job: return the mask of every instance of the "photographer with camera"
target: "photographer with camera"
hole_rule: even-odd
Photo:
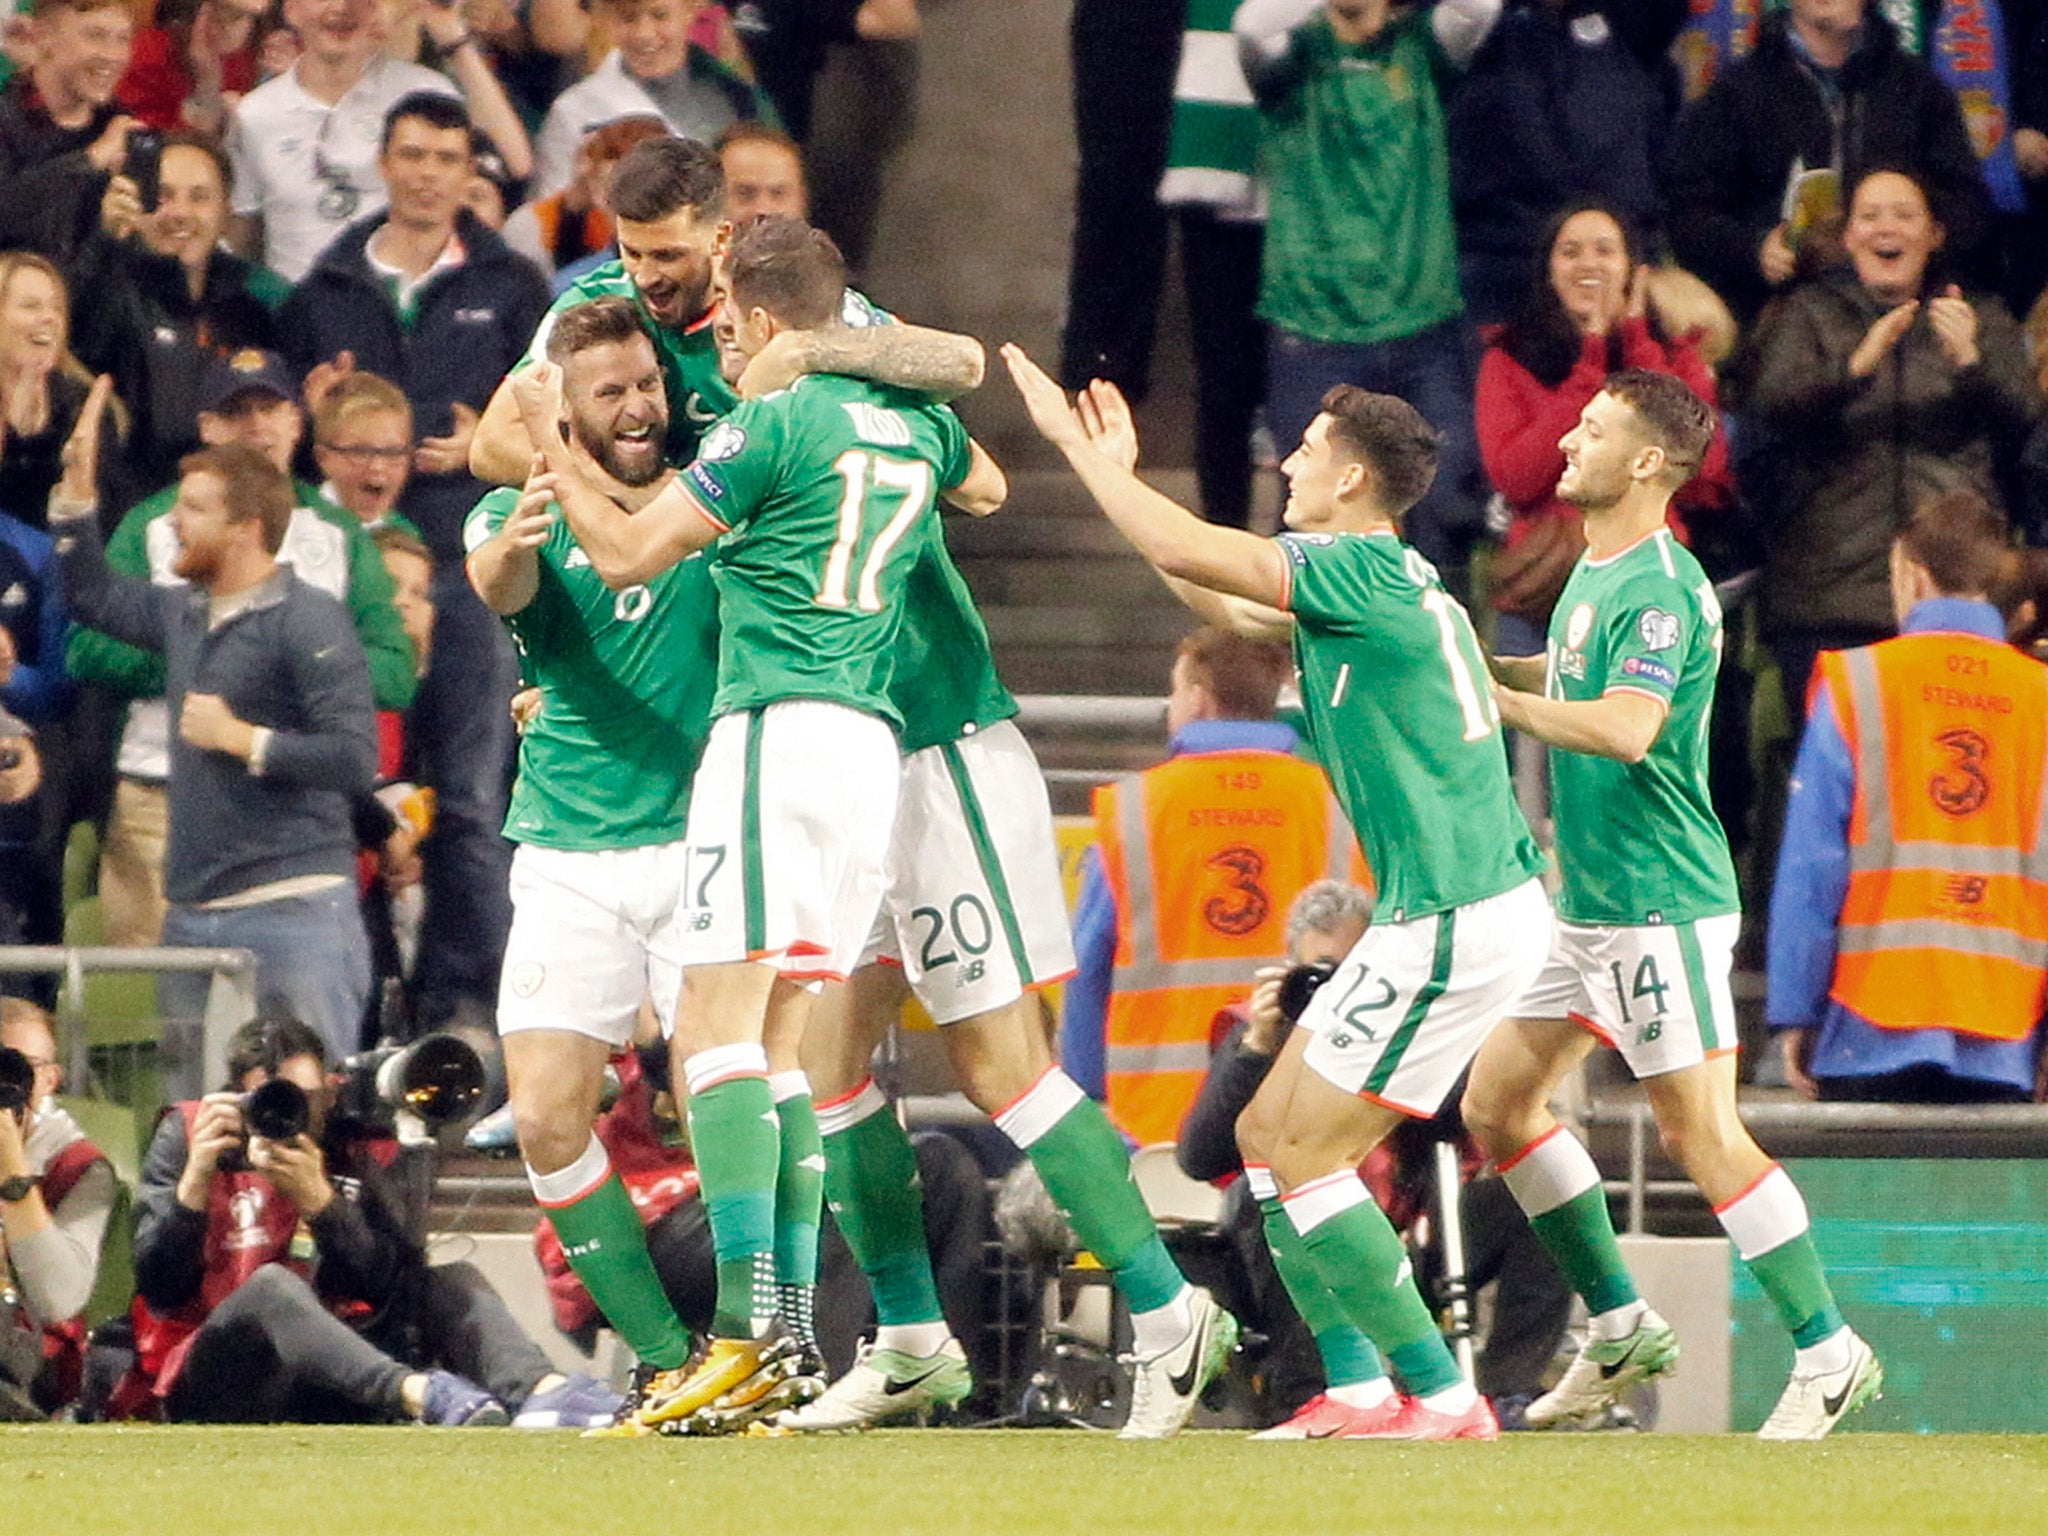
[[[52,1098],[62,1080],[51,1021],[42,1008],[21,999],[0,998],[0,1419],[40,1419],[77,1397],[85,1340],[82,1314],[96,1284],[103,1240],[116,1197],[116,1181],[109,1161]]]
[[[91,232],[108,176],[123,167],[137,123],[115,101],[115,91],[130,60],[134,25],[127,0],[33,0],[30,37],[34,60],[0,92],[0,248],[33,249],[64,265]]]
[[[231,1038],[224,1090],[175,1106],[162,1118],[144,1163],[135,1246],[135,1368],[114,1397],[112,1414],[200,1422],[385,1422],[409,1418],[434,1425],[555,1427],[609,1422],[619,1399],[594,1381],[556,1374],[478,1272],[466,1263],[430,1267],[402,1221],[402,1203],[364,1126],[333,1113],[350,1086],[329,1076],[322,1038],[287,1018],[253,1021]]]
[[[1371,918],[1372,895],[1359,887],[1327,879],[1305,887],[1287,912],[1287,964],[1260,968],[1256,987],[1217,1046],[1197,1100],[1180,1128],[1176,1160],[1190,1177],[1212,1181],[1245,1173],[1229,1190],[1222,1223],[1243,1266],[1247,1319],[1275,1342],[1264,1366],[1276,1407],[1298,1411],[1263,1435],[1276,1439],[1344,1437],[1344,1425],[1370,1404],[1384,1376],[1380,1360],[1364,1334],[1347,1320],[1303,1253],[1269,1169],[1241,1162],[1235,1124],[1258,1091],[1308,1002],[1363,934]],[[1429,1212],[1434,1141],[1457,1140],[1466,1177],[1461,1203],[1469,1290],[1499,1281],[1493,1317],[1477,1367],[1479,1390],[1493,1398],[1504,1428],[1518,1427],[1518,1408],[1535,1395],[1564,1334],[1571,1294],[1499,1177],[1471,1178],[1482,1162],[1451,1108],[1435,1119],[1407,1122],[1370,1154],[1360,1172],[1396,1229],[1408,1229]],[[1320,1361],[1323,1391],[1313,1396],[1317,1362],[1309,1356],[1310,1340]]]

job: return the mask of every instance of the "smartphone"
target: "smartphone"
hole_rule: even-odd
[[[137,184],[142,210],[147,213],[156,213],[160,202],[163,137],[158,131],[137,128],[128,135],[124,173]]]

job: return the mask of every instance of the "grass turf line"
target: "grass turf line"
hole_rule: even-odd
[[[1495,1445],[1251,1444],[1241,1434],[1191,1433],[1165,1445],[1123,1445],[1106,1436],[1056,1432],[899,1431],[801,1440],[588,1442],[562,1434],[408,1428],[0,1428],[0,1485],[7,1486],[8,1526],[29,1536],[371,1536],[402,1532],[436,1536],[598,1536],[682,1530],[692,1536],[830,1536],[863,1531],[899,1536],[1027,1536],[1440,1531],[1453,1536],[1520,1536],[1569,1531],[1665,1536],[2039,1533],[2048,1503],[2048,1437],[1846,1435],[1819,1445],[1764,1446],[1742,1436],[1513,1436]]]

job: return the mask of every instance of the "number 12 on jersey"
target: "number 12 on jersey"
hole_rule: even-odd
[[[935,499],[934,471],[925,460],[904,460],[862,450],[850,450],[840,455],[833,466],[844,482],[836,539],[827,557],[822,583],[815,599],[820,606],[877,614],[883,608],[878,586],[889,556]],[[854,563],[870,500],[885,508],[893,496],[896,509],[871,542],[855,578]]]

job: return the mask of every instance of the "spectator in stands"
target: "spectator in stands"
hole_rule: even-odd
[[[0,251],[0,509],[35,527],[42,527],[49,494],[62,472],[62,454],[75,429],[93,377],[69,350],[70,302],[67,284],[55,266],[39,255]],[[117,404],[113,430],[103,434],[97,477],[102,496],[119,498],[128,494],[133,480],[121,446],[126,434],[126,410]]]
[[[0,1048],[20,1053],[34,1074],[25,1106],[0,1106],[0,1287],[14,1303],[0,1314],[0,1418],[40,1418],[78,1397],[85,1342],[83,1314],[97,1282],[103,1242],[118,1188],[111,1163],[53,1098],[62,1082],[52,1021],[43,1009],[19,998],[0,998]]]
[[[275,348],[275,313],[289,289],[270,271],[232,254],[222,244],[229,206],[229,164],[224,154],[207,141],[172,136],[162,150],[158,209],[145,213],[135,181],[115,175],[101,205],[101,225],[74,265],[94,300],[77,315],[73,347],[89,368],[109,373],[134,418],[131,457],[138,480],[151,489],[173,480],[179,458],[199,445],[198,400],[211,360],[248,348]]]
[[[660,1041],[616,1058],[620,1095],[593,1125],[647,1229],[648,1251],[675,1315],[695,1334],[708,1333],[716,1299],[716,1259],[683,1118],[672,1094],[668,1051]],[[947,1323],[969,1352],[978,1372],[989,1368],[982,1250],[988,1224],[986,1183],[965,1147],[947,1136],[915,1138],[926,1232]],[[867,1281],[830,1225],[821,1253],[817,1322],[821,1346],[835,1375],[851,1367],[856,1341],[874,1322]],[[544,1215],[535,1230],[535,1246],[559,1330],[581,1349],[590,1350],[607,1319],[571,1268],[550,1220]]]
[[[226,1090],[177,1104],[160,1122],[143,1167],[135,1243],[137,1367],[116,1397],[115,1413],[202,1422],[383,1422],[413,1419],[440,1426],[589,1426],[610,1422],[619,1397],[587,1377],[565,1378],[554,1371],[477,1270],[465,1263],[428,1267],[373,1143],[332,1117],[334,1095],[322,1036],[287,1016],[247,1024],[229,1041]],[[280,1078],[301,1088],[309,1108],[308,1130],[287,1142],[252,1134],[242,1107],[246,1094]]]
[[[313,456],[325,479],[318,492],[324,500],[354,515],[370,535],[391,527],[419,539],[419,529],[397,509],[407,483],[415,447],[411,404],[397,385],[373,373],[356,369],[344,375],[323,393],[313,412]],[[426,656],[422,650],[415,658],[423,668]]]
[[[1540,653],[1552,606],[1585,546],[1579,514],[1554,495],[1565,462],[1559,444],[1613,371],[1640,367],[1673,374],[1710,405],[1717,402],[1714,372],[1701,354],[1699,333],[1677,331],[1654,300],[1656,275],[1643,261],[1633,225],[1620,207],[1595,199],[1569,201],[1550,221],[1525,284],[1519,315],[1492,337],[1480,365],[1475,416],[1483,464],[1512,515],[1505,547],[1491,570],[1492,602],[1501,614],[1496,650],[1503,655]],[[1732,499],[1726,436],[1718,432],[1699,473],[1681,494],[1681,506],[1692,513],[1722,508]]]
[[[1230,1186],[1222,1222],[1244,1271],[1241,1284],[1252,1309],[1246,1320],[1277,1342],[1263,1369],[1277,1380],[1271,1404],[1290,1418],[1273,1438],[1313,1438],[1339,1432],[1352,1410],[1371,1406],[1348,1391],[1383,1376],[1369,1340],[1344,1318],[1311,1266],[1299,1264],[1300,1251],[1267,1168],[1246,1168],[1237,1147],[1236,1126],[1293,1029],[1281,1006],[1284,980],[1294,967],[1337,965],[1369,926],[1371,892],[1331,879],[1304,887],[1286,915],[1286,963],[1261,968],[1249,1000],[1229,1009],[1199,1096],[1180,1128],[1176,1158],[1189,1177],[1212,1181],[1247,1175]],[[1533,1398],[1564,1334],[1572,1295],[1499,1177],[1469,1179],[1481,1160],[1476,1148],[1467,1146],[1462,1199],[1467,1282],[1474,1293],[1498,1281],[1492,1320],[1477,1364],[1478,1385],[1510,1423],[1509,1410]],[[1373,1152],[1361,1170],[1391,1221],[1406,1229],[1427,1211],[1433,1187],[1433,1143],[1441,1136],[1465,1140],[1455,1110],[1405,1129]]]
[[[459,103],[424,92],[400,100],[389,114],[380,166],[392,192],[389,212],[356,222],[326,251],[280,315],[286,353],[317,397],[336,374],[360,366],[402,386],[420,434],[406,506],[436,558],[437,645],[421,688],[412,748],[417,776],[437,791],[437,824],[428,852],[428,911],[419,978],[429,1024],[462,1004],[488,1009],[495,1003],[502,948],[509,921],[509,847],[501,836],[513,739],[506,705],[517,685],[515,660],[502,628],[470,589],[463,571],[462,521],[484,490],[466,468],[479,413],[522,355],[548,304],[540,275],[459,205],[471,167],[469,128]]]
[[[922,28],[917,0],[746,0],[735,6],[735,24],[755,72],[782,123],[799,143],[808,143],[812,132],[814,85],[834,45],[910,43]]]
[[[792,137],[770,124],[751,120],[735,123],[722,132],[714,142],[724,176],[726,218],[735,225],[759,215],[787,215],[801,219],[809,217],[809,197],[802,152]]]
[[[1787,449],[1783,456],[1779,513],[1769,534],[1762,588],[1762,622],[1796,720],[1817,652],[1875,642],[1894,631],[1887,564],[1892,542],[1921,502],[1948,489],[1969,488],[1999,506],[1997,480],[2040,406],[2020,329],[1996,297],[1964,294],[1935,273],[1946,236],[1920,183],[1898,171],[1874,169],[1853,183],[1844,240],[1850,265],[1793,289],[1762,329],[1747,406]]]
[[[60,838],[46,823],[46,806],[32,797],[41,786],[43,763],[29,730],[62,721],[71,709],[74,690],[64,674],[63,649],[68,616],[51,541],[42,533],[0,511],[0,714],[7,722],[0,734],[0,774],[9,781],[9,792],[0,794],[0,943],[61,943],[63,922]],[[0,977],[0,989],[50,999],[55,981],[46,976]]]
[[[708,143],[733,121],[770,115],[766,100],[751,83],[690,40],[700,7],[699,0],[600,0],[619,42],[588,77],[562,92],[550,109],[539,135],[534,176],[534,191],[543,196],[559,190],[571,180],[578,148],[588,129],[624,116],[651,114],[661,117],[675,135]]]
[[[73,629],[66,660],[72,676],[107,688],[130,703],[116,758],[117,779],[102,846],[99,881],[108,944],[155,945],[163,931],[165,850],[173,734],[163,658],[86,626]],[[295,505],[277,556],[302,582],[345,602],[367,662],[376,704],[383,709],[404,709],[416,692],[416,659],[393,603],[392,587],[358,520],[302,483],[295,483]],[[302,418],[289,372],[274,354],[246,350],[210,362],[199,396],[198,433],[206,447],[240,446],[260,452],[279,472],[288,473],[300,443]],[[128,511],[108,543],[106,559],[112,571],[167,587],[183,586],[180,544],[173,515],[180,487],[176,481]]]
[[[1980,166],[1953,94],[1919,58],[1903,49],[1892,23],[1870,0],[1791,0],[1789,12],[1765,17],[1754,53],[1725,70],[1682,118],[1665,189],[1668,232],[1679,263],[1709,281],[1745,324],[1798,273],[1798,246],[1810,227],[1827,228],[1826,214],[1847,206],[1847,193],[1875,166],[1899,167],[1916,177],[1948,234],[1950,255],[1968,264],[1988,234],[1989,209]]]
[[[1659,211],[1658,178],[1679,104],[1680,82],[1669,53],[1689,14],[1688,0],[1534,0],[1511,7],[1477,57],[1448,110],[1452,193],[1458,224],[1460,274],[1466,303],[1476,324],[1509,321],[1522,303],[1529,261],[1540,249],[1553,210],[1572,199],[1600,198],[1635,230],[1655,230]]]
[[[116,92],[120,106],[143,126],[164,133],[191,133],[215,142],[225,128],[228,113],[257,83],[257,24],[269,7],[269,0],[187,0],[181,7],[164,7],[159,24],[142,27],[135,35],[131,60]]]
[[[1318,769],[1292,755],[1299,742],[1293,728],[1273,720],[1278,692],[1290,669],[1286,648],[1207,627],[1181,642],[1166,707],[1170,755],[1165,762],[1096,791],[1096,844],[1086,855],[1074,922],[1078,972],[1065,991],[1059,1057],[1067,1072],[1141,1145],[1172,1141],[1201,1084],[1217,1013],[1242,997],[1259,965],[1283,959],[1286,905],[1298,890],[1321,875],[1342,876],[1357,861],[1351,834]]]
[[[1388,0],[1246,0],[1233,21],[1246,73],[1264,114],[1263,162],[1272,201],[1264,248],[1260,313],[1270,325],[1267,414],[1276,442],[1294,442],[1319,410],[1322,397],[1336,383],[1350,383],[1405,398],[1443,435],[1439,472],[1430,493],[1406,516],[1405,537],[1437,565],[1451,570],[1478,530],[1483,516],[1479,461],[1472,428],[1472,372],[1458,279],[1440,79],[1473,58],[1500,15],[1500,0],[1442,0],[1432,8],[1394,14]]]
[[[126,0],[38,0],[33,9],[32,62],[0,92],[0,248],[18,247],[37,251],[63,263],[92,230],[107,176],[123,165],[133,122],[114,101],[115,89],[128,65],[134,23]]]
[[[349,801],[370,785],[376,759],[376,736],[368,666],[343,606],[276,562],[296,502],[289,477],[253,448],[207,448],[187,458],[171,520],[178,547],[173,570],[206,595],[109,572],[100,548],[91,485],[70,472],[53,495],[51,511],[68,590],[81,620],[122,641],[165,654],[170,727],[165,943],[249,948],[258,956],[258,995],[279,999],[342,1054],[355,1050],[369,982],[365,939],[350,887],[356,864]],[[165,1080],[174,1094],[189,1096],[198,1084],[200,1031],[208,977],[170,974],[160,979]],[[89,409],[80,437],[86,440],[96,414]]]
[[[387,196],[381,163],[382,137],[388,112],[399,99],[417,93],[437,93],[466,100],[470,115],[496,146],[515,176],[531,171],[532,157],[526,133],[454,5],[426,5],[421,18],[455,78],[384,56],[377,0],[286,0],[285,13],[304,50],[288,72],[256,88],[234,108],[228,138],[233,175],[236,246],[292,283],[302,278],[327,246],[352,222],[383,209]]]
[[[623,117],[587,130],[577,150],[572,178],[561,190],[526,203],[509,217],[502,232],[505,242],[551,278],[586,261],[605,259],[613,240],[613,226],[607,192],[611,170],[630,147],[646,138],[666,135],[667,127],[657,115],[645,114]]]
[[[2036,1097],[2048,979],[2036,866],[2043,851],[2039,808],[2048,788],[2048,667],[2006,644],[2004,620],[1989,599],[2011,554],[2004,520],[1992,505],[1969,491],[1954,491],[1922,505],[1892,543],[1888,577],[1900,635],[1871,646],[1823,654],[1797,763],[1770,912],[1768,1021],[1780,1034],[1788,1079],[1809,1097],[1863,1101],[2022,1102]]]

